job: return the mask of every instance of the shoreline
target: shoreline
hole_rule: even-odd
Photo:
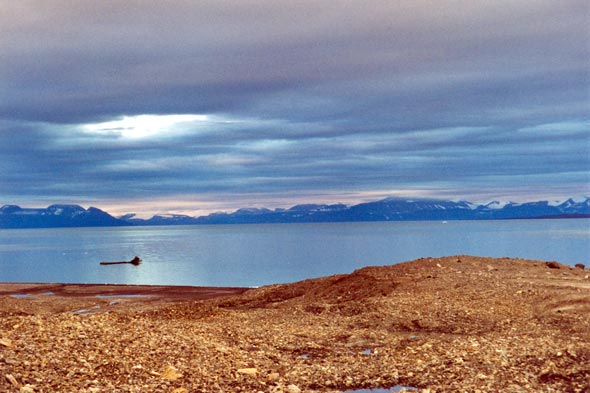
[[[21,300],[10,305],[15,312],[32,314],[41,313],[78,312],[82,310],[88,310],[85,315],[98,313],[123,312],[127,309],[135,311],[157,309],[174,304],[209,300],[231,296],[241,295],[251,288],[235,287],[179,286],[112,284],[72,284],[50,283],[0,283],[0,300],[4,298]],[[0,302],[0,317],[3,310]],[[24,304],[22,300],[27,300],[29,304]]]
[[[441,258],[424,258],[389,266],[368,267],[344,274],[256,288],[236,288],[84,284],[0,283],[0,390],[9,392],[68,391],[91,392],[113,391],[136,392],[150,391],[182,393],[197,391],[276,392],[329,392],[396,386],[413,386],[424,392],[470,391],[585,391],[590,389],[590,271],[557,263],[507,258],[490,258],[461,255]],[[10,297],[18,293],[32,296]]]
[[[23,294],[38,295],[49,291],[54,295],[68,297],[77,297],[103,295],[146,295],[189,300],[200,300],[209,299],[221,296],[237,295],[253,288],[241,287],[230,287],[171,285],[114,284],[61,283],[28,283],[0,282],[0,296],[8,296],[16,294]]]

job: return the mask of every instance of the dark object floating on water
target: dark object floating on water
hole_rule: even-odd
[[[131,264],[135,266],[137,266],[143,261],[137,256],[135,256],[132,260],[128,261],[108,262],[100,262],[101,265],[105,265],[122,264]]]

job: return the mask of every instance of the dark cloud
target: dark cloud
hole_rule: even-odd
[[[403,190],[441,195],[532,195],[563,196],[589,193],[590,174],[590,56],[589,5],[583,1],[492,2],[419,0],[390,2],[246,1],[95,2],[35,1],[6,2],[0,9],[0,199],[9,202],[44,200],[145,200],[204,196],[226,200],[228,194],[247,199],[244,195],[315,196],[346,194],[370,195]],[[86,126],[144,114],[155,115],[185,114],[208,115],[207,120],[169,125],[155,133],[133,138],[119,130],[91,133]]]

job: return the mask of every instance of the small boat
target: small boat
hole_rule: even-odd
[[[100,262],[100,265],[105,265],[124,264],[131,264],[135,266],[137,266],[143,261],[137,256],[135,256],[132,260],[128,261],[108,262]]]

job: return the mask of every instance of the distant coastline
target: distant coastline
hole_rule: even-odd
[[[351,222],[425,221],[486,220],[509,219],[557,219],[590,218],[590,198],[586,197],[581,200],[568,199],[560,203],[541,201],[521,203],[502,203],[494,201],[484,205],[463,201],[451,201],[439,199],[409,198],[394,197],[350,206],[342,204],[313,204],[297,205],[287,209],[243,208],[230,213],[222,212],[196,217],[175,214],[163,215],[156,215],[148,219],[137,218],[134,214],[127,214],[119,217],[115,217],[100,209],[93,207],[86,209],[77,205],[53,205],[46,208],[22,208],[16,205],[5,205],[0,208],[0,228],[10,229],[21,228],[105,227],[114,226],[198,225],[296,223]]]

